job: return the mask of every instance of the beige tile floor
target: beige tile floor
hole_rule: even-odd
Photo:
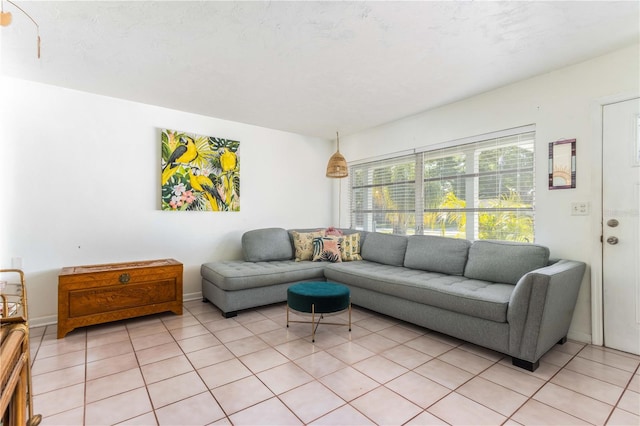
[[[320,325],[314,345],[309,324],[293,323],[286,329],[286,305],[280,304],[241,312],[237,317],[225,320],[214,306],[199,300],[186,302],[182,317],[169,313],[76,330],[57,340],[55,326],[32,328],[31,343],[34,404],[35,412],[43,414],[43,425],[91,425],[114,424],[145,425],[270,424],[365,425],[369,424],[410,425],[486,425],[585,424],[640,425],[640,357],[571,341],[553,348],[543,359],[535,374],[513,367],[509,357],[363,309],[354,308],[352,333],[344,326]],[[345,313],[329,318],[332,322],[346,319]]]

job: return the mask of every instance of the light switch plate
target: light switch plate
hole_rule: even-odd
[[[589,202],[572,202],[571,205],[571,215],[574,216],[585,215],[589,215],[590,211],[590,209]]]

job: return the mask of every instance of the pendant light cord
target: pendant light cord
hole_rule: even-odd
[[[341,228],[341,209],[342,199],[341,194],[342,182],[341,180],[337,183],[339,183],[339,214],[338,227]]]
[[[39,26],[37,22],[23,9],[11,0],[6,0],[9,3],[15,7],[19,10],[31,20],[36,27],[37,33],[37,56],[39,60],[41,56],[41,40],[39,32]],[[2,0],[2,10],[4,13],[4,2],[5,0]]]
[[[341,194],[342,182],[343,181],[339,180],[339,213],[338,224],[338,228],[341,228],[341,202],[342,204]],[[336,134],[337,138],[337,152],[339,152],[339,147],[340,149],[339,142],[339,133],[337,130]]]

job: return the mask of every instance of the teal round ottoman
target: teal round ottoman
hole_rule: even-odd
[[[342,311],[348,308],[349,314],[349,320],[348,324],[340,323],[324,323],[335,325],[348,325],[351,332],[351,314],[350,291],[348,287],[341,284],[330,282],[303,282],[290,286],[287,290],[287,328],[290,322],[300,322],[307,323],[307,321],[297,321],[289,320],[289,309],[305,313],[311,313],[312,318],[311,322],[312,328],[312,342],[315,342],[315,333],[324,313],[333,313]],[[320,314],[317,323],[315,320],[316,314]]]

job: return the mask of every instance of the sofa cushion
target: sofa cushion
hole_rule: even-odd
[[[367,235],[361,249],[361,255],[363,259],[388,265],[403,266],[407,243],[407,238],[404,236],[372,232]]]
[[[332,236],[326,237],[317,237],[313,239],[313,256],[312,260],[315,261],[342,262],[341,249],[342,237]]]
[[[242,235],[242,250],[243,256],[246,261],[257,262],[262,261],[285,260],[293,258],[293,252],[287,231],[281,228],[266,228],[253,230],[246,232]]]
[[[450,238],[434,236],[415,235],[408,237],[407,248],[404,261],[404,266],[409,268],[418,269],[454,275],[463,275],[467,259],[468,251],[471,244],[468,240]]]
[[[341,245],[341,251],[342,261],[355,261],[362,260],[360,253],[360,233],[353,233],[343,236],[343,241]]]
[[[221,289],[227,291],[231,291],[275,285],[286,283],[293,283],[308,280],[324,280],[324,267],[329,263],[321,262],[297,262],[293,260],[288,260],[264,262],[246,262],[245,261],[219,261],[206,263],[201,266],[201,275],[203,279],[212,283]]]
[[[358,287],[390,296],[408,300],[459,313],[496,322],[505,323],[507,319],[507,312],[511,295],[516,287],[509,284],[492,283],[487,281],[470,279],[463,276],[457,276],[371,262],[364,260],[360,262],[345,262],[338,264],[327,264],[324,273],[327,280],[344,284],[353,287]]]
[[[312,260],[313,256],[313,239],[319,237],[324,237],[324,230],[317,230],[319,231],[308,232],[290,231],[293,241],[295,253],[295,260],[298,261],[308,260]]]
[[[533,244],[502,241],[479,240],[473,242],[469,250],[469,256],[464,273],[464,277],[501,283],[516,284],[521,277],[530,271],[547,266],[549,258],[549,248]]]

